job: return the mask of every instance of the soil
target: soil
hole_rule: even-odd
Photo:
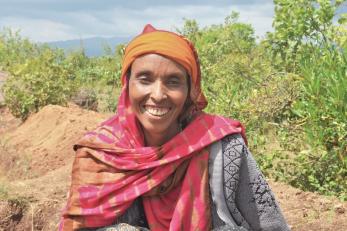
[[[86,131],[94,128],[102,121],[108,118],[111,114],[103,114],[82,109],[70,103],[68,107],[50,105],[45,107],[37,113],[30,116],[26,121],[22,122],[11,115],[8,109],[4,107],[0,108],[0,230],[57,230],[60,212],[65,205],[66,195],[70,182],[71,167],[74,154],[72,146]],[[347,203],[332,197],[328,197],[309,192],[304,192],[283,183],[275,182],[269,179],[269,183],[275,194],[286,218],[292,230],[347,230]]]

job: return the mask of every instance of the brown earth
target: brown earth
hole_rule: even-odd
[[[71,166],[74,153],[71,146],[87,131],[91,129],[111,115],[101,114],[91,111],[84,110],[70,103],[69,107],[63,107],[50,105],[45,107],[37,113],[29,117],[24,123],[12,117],[9,111],[5,108],[0,108],[0,230],[57,230],[60,211],[64,206],[70,179]],[[268,180],[275,193],[287,220],[293,230],[347,230],[347,202],[339,202],[336,198],[323,196],[310,192],[304,192],[285,184]]]

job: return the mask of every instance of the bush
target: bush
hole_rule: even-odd
[[[31,43],[29,40],[20,36],[18,31],[16,32],[6,28],[2,31],[0,31],[0,70],[8,70],[12,66],[16,64],[20,64],[25,62],[28,58],[37,56],[40,52],[41,48],[39,45]]]
[[[317,48],[311,48],[309,57],[303,56],[300,62],[300,68],[302,75],[300,100],[296,101],[292,108],[291,123],[294,127],[300,121],[300,125],[305,133],[304,140],[307,144],[305,149],[300,152],[295,159],[297,164],[289,173],[288,179],[293,185],[307,190],[316,191],[327,194],[335,194],[342,198],[347,199],[347,107],[346,103],[347,99],[347,53],[328,46]]]
[[[38,110],[42,107],[49,104],[59,104],[64,105],[70,97],[74,89],[73,89],[71,80],[72,78],[72,73],[61,65],[61,61],[64,59],[62,52],[55,52],[48,48],[36,57],[29,58],[22,64],[18,64],[11,67],[11,75],[7,80],[3,88],[4,90],[5,102],[14,116],[26,119],[30,113],[39,111]]]

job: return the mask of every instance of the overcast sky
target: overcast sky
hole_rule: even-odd
[[[183,25],[183,18],[196,19],[200,27],[202,27],[213,24],[219,24],[224,22],[224,18],[229,15],[233,10],[240,13],[240,21],[252,24],[258,36],[263,36],[266,31],[272,31],[271,27],[274,10],[272,0],[178,0],[174,1],[162,0],[47,0],[0,0],[0,28],[7,27],[20,30],[21,35],[27,37],[36,42],[47,42],[54,41],[86,38],[98,36],[107,37],[115,36],[120,37],[127,37],[137,35],[142,29],[145,24],[150,23],[155,27],[159,29],[172,30]]]

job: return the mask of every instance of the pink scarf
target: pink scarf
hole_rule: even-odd
[[[72,180],[68,202],[61,219],[60,230],[74,230],[85,227],[100,227],[113,224],[131,205],[137,197],[142,197],[146,217],[151,230],[209,230],[211,226],[211,220],[209,195],[208,172],[209,146],[213,143],[230,134],[239,133],[245,138],[244,129],[240,123],[220,116],[209,115],[200,111],[202,105],[207,105],[200,89],[200,68],[194,81],[198,86],[192,86],[193,93],[192,98],[200,106],[199,110],[194,112],[191,122],[176,136],[160,147],[145,147],[144,138],[141,127],[131,109],[127,91],[127,83],[124,81],[116,115],[103,123],[94,131],[88,133],[75,145],[76,157],[73,165]],[[123,70],[123,80],[125,70]]]

